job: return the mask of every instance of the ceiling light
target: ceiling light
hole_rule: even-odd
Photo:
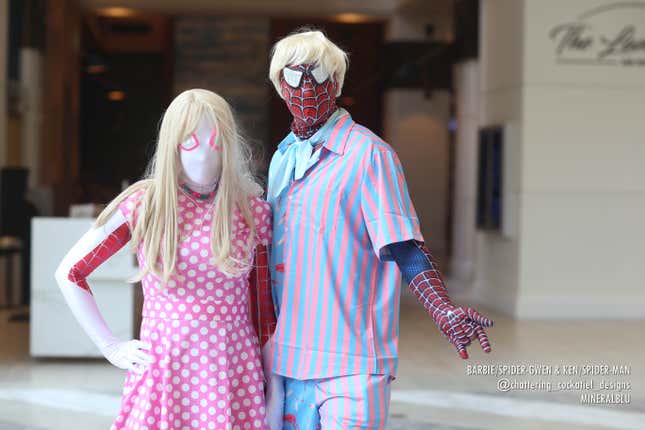
[[[102,8],[97,11],[98,15],[110,17],[115,18],[125,18],[133,16],[137,14],[135,10],[130,8],[120,7],[110,7],[106,8]]]
[[[107,93],[107,99],[111,101],[123,101],[125,98],[125,92],[118,90],[112,90]]]
[[[364,14],[354,13],[342,13],[334,16],[335,20],[342,23],[360,23],[367,22],[373,20],[373,18],[369,16]]]

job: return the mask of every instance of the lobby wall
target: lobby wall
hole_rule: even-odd
[[[610,42],[633,25],[635,31],[634,40],[645,40],[645,3],[577,0],[491,0],[483,2],[482,25],[482,125],[515,123],[516,137],[505,142],[512,155],[506,162],[511,165],[512,186],[505,196],[506,203],[517,212],[517,230],[509,237],[493,233],[480,233],[477,266],[482,275],[474,290],[480,299],[492,307],[518,318],[572,319],[616,319],[645,317],[645,198],[645,123],[642,119],[642,102],[645,98],[645,48],[602,54]],[[570,34],[566,45],[564,25],[584,28],[576,39]]]

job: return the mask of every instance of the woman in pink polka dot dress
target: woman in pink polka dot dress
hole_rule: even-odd
[[[120,410],[111,429],[266,429],[264,379],[259,341],[249,310],[249,275],[253,266],[255,251],[271,241],[271,209],[260,196],[260,189],[249,174],[243,142],[238,137],[228,104],[214,93],[203,90],[190,90],[178,96],[165,113],[149,178],[135,183],[115,199],[98,218],[94,227],[72,248],[59,267],[56,277],[75,316],[109,361],[127,370]],[[144,296],[140,340],[120,341],[114,337],[101,317],[86,280],[91,271],[125,245],[129,241],[135,246]]]

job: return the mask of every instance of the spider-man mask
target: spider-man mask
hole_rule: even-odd
[[[320,66],[309,64],[283,67],[280,83],[282,95],[293,118],[291,129],[299,138],[304,139],[311,137],[321,127],[337,108],[336,103],[336,95],[337,87],[336,83]]]

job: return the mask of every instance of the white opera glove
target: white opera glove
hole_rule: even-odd
[[[58,266],[55,277],[59,287],[64,296],[67,303],[79,324],[109,362],[122,369],[126,369],[142,373],[151,362],[152,358],[147,352],[152,347],[148,344],[137,340],[122,341],[115,337],[107,325],[100,312],[89,287],[86,278],[93,270],[123,247],[130,239],[130,234],[125,218],[118,209],[104,226],[89,229],[69,251]]]
[[[262,349],[262,355],[266,384],[265,396],[266,404],[266,419],[269,430],[282,430],[285,398],[284,387],[284,378],[272,372],[273,354],[274,336],[266,343]]]

